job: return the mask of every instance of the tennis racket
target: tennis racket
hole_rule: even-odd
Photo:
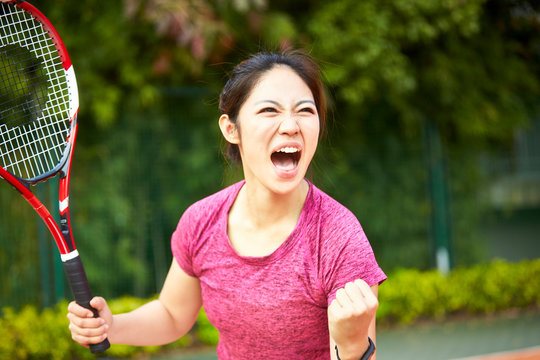
[[[84,269],[72,236],[69,213],[69,178],[77,130],[78,92],[74,70],[64,44],[51,23],[38,9],[23,1],[4,2],[0,6],[0,176],[15,188],[35,210],[43,220],[53,236],[60,253],[66,275],[76,302],[93,311],[95,318],[98,312],[89,305],[92,296]],[[60,227],[54,220],[52,215],[30,190],[30,186],[53,177],[59,175],[59,199]],[[90,347],[91,353],[101,353],[110,346],[106,340]]]

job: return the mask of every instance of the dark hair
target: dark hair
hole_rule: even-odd
[[[300,50],[291,50],[280,53],[262,52],[253,55],[239,64],[234,68],[231,76],[224,87],[219,98],[219,109],[221,113],[228,115],[231,121],[238,127],[237,120],[240,109],[263,74],[278,65],[285,65],[289,67],[299,75],[310,89],[312,93],[319,116],[320,126],[320,134],[324,134],[327,107],[325,94],[323,85],[321,80],[319,67],[313,59],[306,53]],[[239,150],[236,144],[227,143],[226,154],[231,161],[236,162],[241,162]]]

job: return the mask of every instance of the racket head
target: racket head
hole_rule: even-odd
[[[49,20],[38,10],[27,2],[0,3],[0,166],[23,182],[31,184],[45,180],[61,171],[66,174],[74,139],[71,135],[75,129],[79,104],[76,79],[72,64],[62,40]]]

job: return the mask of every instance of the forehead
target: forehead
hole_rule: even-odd
[[[251,91],[247,101],[259,101],[268,98],[274,100],[281,99],[284,101],[288,99],[297,100],[299,98],[303,98],[313,100],[313,95],[309,87],[299,75],[292,69],[288,66],[284,65],[276,65],[262,75],[257,83]]]

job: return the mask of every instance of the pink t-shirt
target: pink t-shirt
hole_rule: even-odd
[[[228,212],[244,182],[239,182],[192,205],[182,216],[172,238],[172,253],[184,272],[200,279],[204,309],[210,321],[219,330],[220,340],[216,351],[220,360],[259,359],[329,359],[329,336],[327,314],[327,307],[335,297],[336,291],[350,281],[361,278],[371,286],[385,280],[386,276],[377,264],[371,247],[356,217],[346,208],[311,184],[306,200],[296,227],[282,245],[271,254],[261,257],[248,257],[239,255],[232,246],[227,235]]]

